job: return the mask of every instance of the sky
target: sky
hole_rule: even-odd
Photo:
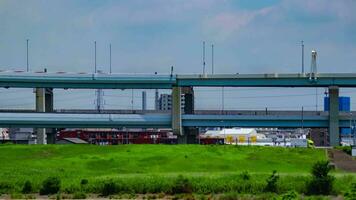
[[[109,44],[112,44],[112,69],[114,73],[169,73],[170,66],[174,66],[174,73],[184,74],[191,73],[202,73],[202,42],[206,42],[207,71],[211,72],[211,45],[214,44],[214,73],[301,73],[301,40],[305,45],[305,72],[310,71],[310,53],[314,48],[318,53],[317,67],[319,72],[337,72],[352,73],[356,71],[356,0],[268,0],[260,1],[238,0],[73,0],[0,0],[0,70],[13,70],[26,69],[26,39],[29,39],[29,65],[31,71],[39,71],[46,67],[48,71],[85,72],[94,72],[94,41],[97,41],[97,64],[99,69],[105,72],[109,72]],[[295,89],[225,88],[222,96],[222,88],[196,88],[196,109],[263,109],[267,107],[274,109],[299,109],[303,106],[312,109],[321,109],[324,89]],[[89,90],[55,90],[55,108],[94,108],[95,91]],[[34,95],[30,89],[0,89],[0,108],[34,108]],[[131,91],[105,91],[106,108],[131,108]],[[141,90],[134,90],[134,107],[140,109]],[[340,94],[356,98],[356,90],[343,89]],[[149,108],[153,107],[153,91],[148,91]]]

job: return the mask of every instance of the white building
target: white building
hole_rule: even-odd
[[[213,138],[223,138],[225,139],[225,143],[230,143],[230,144],[238,142],[239,143],[250,143],[250,142],[254,143],[258,141],[259,140],[266,140],[266,136],[264,134],[258,133],[257,133],[256,129],[252,128],[223,128],[225,129],[217,130],[209,130],[202,135],[202,137]]]

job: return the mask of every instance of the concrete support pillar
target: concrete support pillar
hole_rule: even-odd
[[[51,88],[37,88],[35,89],[36,97],[36,112],[53,112],[53,89]],[[54,129],[50,128],[36,128],[35,130],[37,137],[37,144],[47,144],[47,143],[51,144],[55,143],[55,136]]]
[[[182,126],[182,120],[181,115],[182,117],[181,100],[181,88],[179,87],[173,87],[172,90],[172,126],[173,134],[178,135],[178,136],[183,135]]]
[[[35,89],[36,97],[36,112],[45,112],[45,99],[46,101],[45,94],[45,88],[37,88]],[[47,144],[46,137],[46,129],[44,128],[36,128],[35,130],[37,137],[37,144]]]
[[[45,91],[45,112],[53,112],[53,88],[46,88]],[[50,144],[54,144],[56,139],[55,136],[55,130],[52,128],[46,128],[47,143]]]
[[[184,113],[187,114],[194,114],[194,92],[193,87],[184,87],[182,88],[182,92],[184,95]]]
[[[178,136],[178,143],[185,144],[194,144],[198,143],[198,141],[197,137],[199,132],[198,128],[194,127],[183,127],[183,134],[182,136]],[[194,92],[193,87],[183,87],[181,90],[184,97],[184,114],[194,114]]]
[[[338,146],[340,145],[339,130],[339,88],[336,86],[330,86],[329,89],[329,135],[329,142],[331,146]]]

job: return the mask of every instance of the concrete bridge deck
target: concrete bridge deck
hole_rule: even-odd
[[[317,74],[317,80],[309,80],[309,74],[294,73],[296,74],[279,74],[275,73],[269,74],[216,74],[212,75],[192,74],[186,75],[182,74],[170,75],[142,74],[111,74],[97,73],[93,74],[79,73],[66,73],[62,72],[52,73],[36,72],[38,73],[28,72],[20,72],[0,71],[0,87],[36,88],[70,88],[93,89],[101,88],[106,89],[169,89],[174,86],[183,87],[191,86],[194,87],[254,87],[327,87],[331,86],[348,87],[356,87],[356,74],[352,73],[323,73]]]
[[[90,114],[68,113],[1,113],[0,118],[0,127],[29,127],[52,128],[106,128],[125,127],[158,128],[168,128],[172,127],[172,118],[170,114],[160,113],[132,114]],[[234,114],[182,114],[182,127],[264,127],[289,128],[328,128],[329,124],[329,119],[326,112],[322,112],[318,115],[309,114],[301,116],[301,113],[283,113],[278,112],[272,112],[268,115]],[[345,113],[341,113],[339,117],[339,127],[350,127],[350,120],[356,120],[356,116]]]

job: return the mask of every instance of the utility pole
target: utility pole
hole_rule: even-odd
[[[301,43],[302,51],[302,74],[304,74],[304,42],[302,39]]]
[[[224,87],[222,87],[222,114],[224,110],[224,97],[225,99],[224,94]]]
[[[131,93],[131,109],[133,113],[134,107],[134,92],[132,88]]]
[[[111,59],[112,61],[111,56],[111,44],[109,45],[110,53],[110,75],[112,72],[112,64]]]
[[[206,63],[205,62],[205,41],[203,41],[203,74],[205,77],[205,67]]]
[[[301,113],[302,117],[302,129],[304,135],[304,108],[302,105],[302,115]]]
[[[94,66],[95,64],[94,73],[98,72],[97,71],[97,67],[96,56],[96,41],[94,41],[94,54],[95,52],[94,58],[95,59],[94,62],[95,60]]]
[[[29,39],[26,40],[27,48],[27,67],[26,71],[29,72]]]
[[[211,45],[212,51],[212,74],[214,74],[214,44]]]

